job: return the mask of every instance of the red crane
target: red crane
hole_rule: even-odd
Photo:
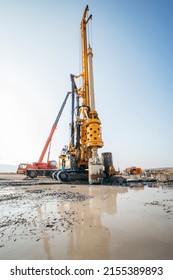
[[[38,162],[33,162],[33,164],[24,163],[20,163],[18,167],[17,172],[19,174],[25,174],[29,176],[30,178],[34,178],[38,176],[38,175],[42,176],[44,175],[48,176],[51,172],[52,171],[57,169],[57,162],[54,160],[49,161],[51,142],[52,138],[57,127],[57,125],[61,116],[66,103],[70,92],[67,92],[67,94],[56,118],[54,122],[48,137],[41,154],[39,159]],[[49,148],[47,160],[47,163],[43,162],[43,160],[48,149],[49,146]]]

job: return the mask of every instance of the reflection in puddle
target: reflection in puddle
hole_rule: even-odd
[[[73,226],[69,237],[68,250],[68,254],[67,252],[68,259],[109,259],[110,234],[109,227],[105,226],[102,222],[103,217],[105,213],[112,215],[116,215],[117,211],[116,199],[118,192],[125,193],[128,189],[123,188],[119,189],[108,188],[102,187],[90,187],[89,190],[89,195],[93,198],[86,202],[79,209],[79,205],[73,205],[73,208],[76,210],[78,223]]]

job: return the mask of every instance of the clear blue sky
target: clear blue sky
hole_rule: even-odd
[[[124,168],[131,165],[139,166],[143,168],[162,167],[173,167],[173,131],[172,127],[173,115],[173,1],[163,0],[97,0],[93,1],[67,0],[60,1],[56,0],[43,1],[37,0],[0,0],[0,102],[1,106],[0,115],[0,164],[14,164],[37,161],[66,93],[70,88],[70,73],[79,74],[80,70],[80,35],[79,26],[85,5],[89,5],[90,12],[93,16],[92,25],[90,32],[94,56],[93,60],[96,103],[96,107],[102,123],[104,147],[99,152],[112,152],[115,168]],[[69,141],[70,103],[67,105],[53,139],[51,158],[56,160],[62,148]]]

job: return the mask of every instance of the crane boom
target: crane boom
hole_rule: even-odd
[[[64,102],[63,102],[59,112],[52,127],[49,135],[43,149],[39,159],[38,163],[42,163],[43,160],[48,148],[50,144],[54,133],[58,123],[61,116],[66,103],[70,92],[68,92],[64,100]]]

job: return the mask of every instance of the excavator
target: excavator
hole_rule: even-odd
[[[46,165],[46,169],[41,168],[41,174],[45,174],[63,183],[80,182],[86,182],[90,184],[99,184],[112,182],[117,182],[119,178],[119,173],[115,169],[113,165],[112,154],[109,152],[102,153],[100,157],[98,151],[103,146],[101,122],[98,115],[95,104],[94,82],[93,73],[93,63],[92,61],[93,55],[91,46],[89,42],[88,33],[88,25],[92,18],[92,15],[88,15],[89,8],[87,4],[84,10],[80,26],[82,50],[81,60],[82,62],[82,73],[76,75],[72,74],[70,75],[71,83],[71,106],[70,143],[63,148],[59,157],[59,167],[51,169]],[[30,177],[34,178],[38,175],[40,175],[40,166],[42,166],[42,160],[55,128],[57,121],[55,121],[55,124],[52,129],[42,153],[38,162],[30,167],[26,169],[25,173]],[[81,86],[77,88],[76,81],[79,81]],[[122,183],[123,178],[120,178]]]

